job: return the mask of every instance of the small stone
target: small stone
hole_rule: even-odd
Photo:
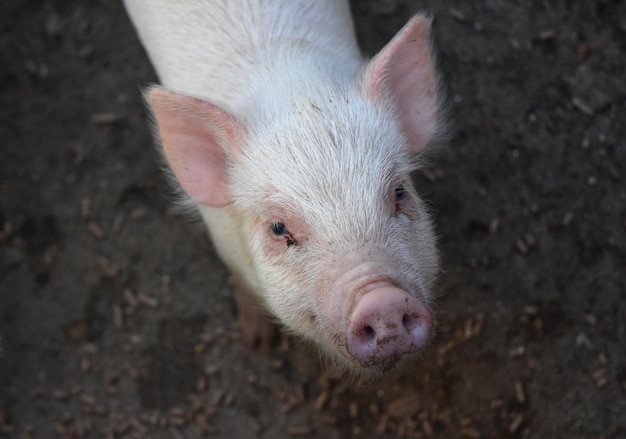
[[[457,20],[462,22],[466,20],[466,17],[464,13],[458,9],[456,8],[450,8],[449,11],[450,15]]]
[[[490,235],[494,235],[498,233],[500,229],[500,220],[497,218],[493,218],[490,222],[489,224],[488,231]]]
[[[522,424],[523,424],[524,420],[523,416],[518,414],[518,416],[517,414],[509,425],[508,429],[511,434],[513,434],[518,431]]]
[[[139,304],[147,306],[153,308],[157,307],[159,303],[157,299],[151,297],[143,294],[139,294],[137,297],[137,300]]]
[[[61,35],[62,31],[62,24],[60,16],[54,12],[48,15],[44,24],[44,30],[47,36],[51,38],[55,38]]]
[[[524,389],[522,383],[518,381],[516,381],[514,386],[515,390],[515,395],[516,399],[519,404],[524,404],[526,401],[526,397]]]
[[[300,437],[311,436],[313,433],[313,428],[309,426],[293,426],[287,428],[287,435],[289,436],[296,437]]]
[[[416,414],[419,411],[420,405],[418,396],[414,394],[410,394],[405,396],[401,396],[392,401],[389,405],[387,411],[388,415],[394,418],[402,418],[412,416]]]
[[[586,103],[581,99],[577,97],[573,97],[572,100],[572,105],[584,114],[588,116],[593,116],[594,112],[592,108]]]
[[[553,39],[555,35],[555,31],[552,29],[548,29],[541,31],[538,36],[539,41],[546,41],[551,40]]]
[[[573,213],[571,212],[566,212],[563,217],[562,219],[562,223],[563,227],[568,227],[571,223],[574,217]]]
[[[87,226],[88,231],[89,231],[92,236],[99,240],[104,238],[104,231],[97,224],[93,222],[89,222]]]
[[[97,113],[92,115],[91,120],[92,124],[97,125],[108,125],[116,123],[121,120],[121,116],[115,113]]]

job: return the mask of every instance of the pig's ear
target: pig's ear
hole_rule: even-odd
[[[376,99],[390,98],[396,103],[398,115],[408,137],[412,152],[421,152],[433,138],[437,130],[438,109],[437,82],[433,54],[430,45],[430,36],[431,18],[418,15],[406,24],[399,32],[370,62],[365,70],[364,85],[366,93]]]
[[[195,98],[178,94],[155,85],[147,90],[145,97],[152,110],[165,156],[176,178],[190,197],[199,203],[213,207],[222,207],[232,202],[228,187],[226,150],[239,148],[239,136],[240,130],[237,123],[231,115],[211,103]]]

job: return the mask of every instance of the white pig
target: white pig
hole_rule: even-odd
[[[426,207],[414,190],[410,174],[419,166],[418,156],[439,132],[440,100],[429,37],[430,19],[421,15],[414,17],[376,57],[369,61],[362,59],[355,37],[347,0],[125,0],[126,7],[163,86],[151,86],[146,92],[166,161],[185,193],[198,206],[216,248],[233,275],[243,337],[250,346],[268,347],[273,327],[263,311],[267,310],[285,329],[313,341],[326,356],[349,369],[377,375],[423,349],[432,334],[431,291],[439,267],[433,230]]]

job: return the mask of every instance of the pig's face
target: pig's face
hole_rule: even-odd
[[[245,220],[245,238],[251,249],[261,294],[268,307],[287,328],[317,342],[330,356],[350,365],[358,364],[369,369],[385,370],[406,354],[403,349],[384,357],[373,356],[370,360],[355,354],[350,345],[349,329],[355,308],[363,295],[376,286],[389,285],[404,291],[423,304],[427,304],[438,264],[434,235],[426,208],[414,190],[410,175],[416,163],[392,109],[367,97],[360,90],[328,92],[328,87],[320,87],[327,92],[313,100],[302,94],[296,95],[289,106],[285,106],[286,96],[281,99],[280,110],[249,130],[249,136],[231,171],[233,205]],[[429,311],[420,309],[417,319],[430,319]],[[385,309],[383,298],[379,308]]]

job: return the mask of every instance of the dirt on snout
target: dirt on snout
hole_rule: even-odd
[[[157,81],[119,0],[28,2],[3,0],[0,10],[0,324],[0,438],[479,438],[626,438],[626,2],[620,0],[533,2],[436,0],[353,1],[357,34],[365,54],[375,54],[418,9],[434,15],[435,45],[448,96],[449,114],[455,134],[448,147],[431,154],[430,165],[415,176],[418,188],[435,214],[444,270],[437,284],[437,335],[418,360],[364,387],[332,369],[301,341],[285,337],[268,356],[249,351],[241,344],[228,274],[215,253],[203,228],[175,210],[148,127],[140,88]]]

